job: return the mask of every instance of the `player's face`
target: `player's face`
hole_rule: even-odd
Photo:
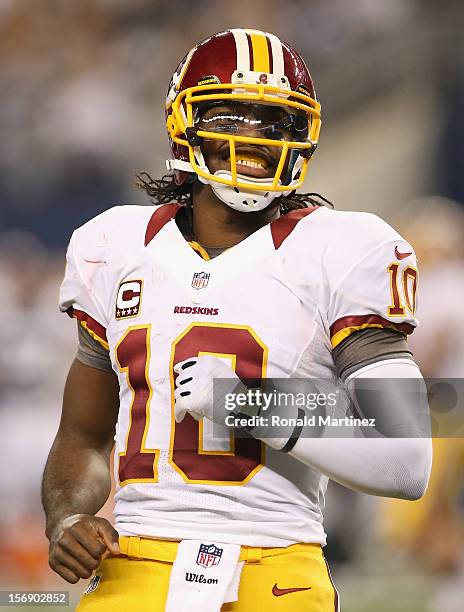
[[[201,130],[231,135],[256,137],[282,141],[299,140],[305,139],[307,135],[307,121],[299,116],[290,114],[282,107],[237,102],[213,107],[205,111],[196,125]],[[236,142],[237,173],[256,178],[270,178],[274,176],[279,162],[282,149],[278,146],[248,144]],[[212,174],[219,170],[231,170],[230,163],[230,150],[228,141],[224,140],[204,139],[202,146],[202,151],[209,169]]]

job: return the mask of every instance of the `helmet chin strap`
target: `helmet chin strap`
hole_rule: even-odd
[[[211,185],[214,194],[222,201],[232,208],[242,212],[255,212],[265,209],[278,195],[285,195],[290,192],[274,192],[270,191],[266,192],[253,190],[248,190],[240,189],[198,176],[199,180],[205,184]],[[251,180],[247,177],[243,175],[238,175],[241,182],[250,184],[250,186],[262,183],[268,183],[270,179],[255,179]],[[232,176],[230,171],[222,170],[218,170],[212,175],[219,178],[223,178],[231,180]]]
[[[290,183],[288,191],[279,192],[271,191],[254,190],[253,186],[269,183],[269,178],[260,179],[256,178],[251,178],[241,174],[237,174],[241,183],[250,184],[250,190],[230,186],[202,177],[198,175],[198,180],[204,184],[211,185],[214,194],[223,202],[232,208],[241,212],[255,212],[265,209],[277,197],[289,195],[292,191],[291,186],[296,174],[301,167],[303,159],[298,154],[297,159],[293,158],[290,165],[289,170],[292,180]],[[194,172],[193,168],[189,162],[171,159],[167,161],[167,165],[168,169],[177,169],[190,172]],[[203,155],[199,146],[193,148],[196,160],[201,169],[210,174]],[[218,170],[212,175],[216,177],[232,180],[232,175],[230,171],[224,170]],[[279,185],[283,184],[279,180]]]
[[[241,212],[256,212],[265,208],[277,197],[278,193],[274,192],[267,192],[252,190],[244,190],[198,176],[200,182],[211,185],[214,194],[222,201],[230,207]],[[201,169],[211,174],[200,147],[198,146],[194,148],[195,158]],[[250,184],[251,187],[257,184],[268,183],[270,179],[252,179],[243,175],[238,175],[240,182]],[[224,170],[218,170],[212,175],[220,178],[232,180],[232,175],[230,171]]]

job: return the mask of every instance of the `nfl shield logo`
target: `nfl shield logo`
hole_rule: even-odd
[[[201,566],[206,568],[218,565],[220,562],[223,550],[219,548],[213,544],[208,545],[200,544],[199,550],[196,563]]]
[[[191,286],[197,290],[205,288],[208,284],[209,279],[210,277],[210,273],[202,272],[197,272],[199,273],[194,273],[192,281]]]

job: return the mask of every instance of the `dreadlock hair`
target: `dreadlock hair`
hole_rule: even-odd
[[[173,174],[166,174],[159,179],[154,179],[146,172],[140,172],[136,174],[135,187],[145,191],[151,199],[153,204],[158,205],[175,202],[188,206],[193,206],[193,181],[186,181],[180,186],[175,183]],[[280,196],[278,199],[280,203],[280,213],[284,214],[292,210],[306,208],[312,206],[327,206],[334,209],[333,204],[327,199],[316,193],[297,193],[293,191],[287,196]]]

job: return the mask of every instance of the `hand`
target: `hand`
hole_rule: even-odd
[[[224,425],[226,416],[231,413],[225,407],[224,397],[228,393],[236,392],[243,387],[240,379],[231,368],[220,359],[210,355],[205,355],[180,361],[173,369],[178,375],[176,380],[175,401],[175,416],[176,422],[180,423],[188,411],[197,421],[205,417],[217,423]],[[213,385],[214,379],[222,379],[217,384],[217,395],[219,400],[213,407]]]
[[[119,536],[117,532],[107,520],[103,518],[85,514],[77,514],[68,517],[62,521],[58,525],[52,532],[50,537],[49,560],[50,567],[68,582],[74,584],[81,578],[89,578],[100,563],[103,556],[109,554],[118,555],[120,551],[118,542]]]

